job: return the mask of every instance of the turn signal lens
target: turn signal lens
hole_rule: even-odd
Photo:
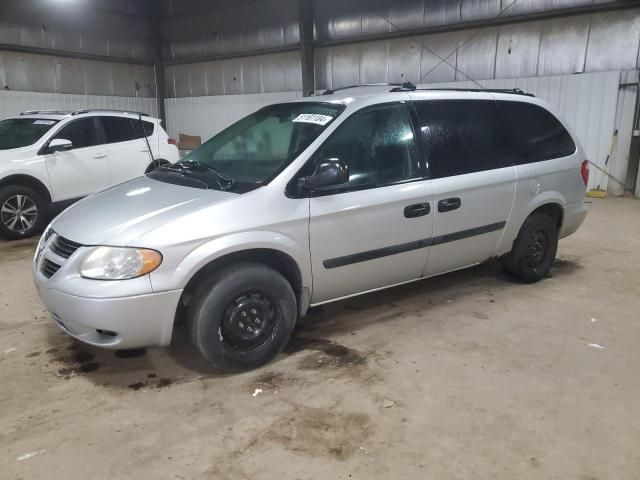
[[[122,280],[136,278],[150,273],[159,267],[162,261],[162,255],[155,250],[117,247],[110,247],[102,246],[96,248],[83,262],[81,268],[81,275],[86,278],[100,280]]]

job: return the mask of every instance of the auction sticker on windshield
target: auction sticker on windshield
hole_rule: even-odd
[[[311,123],[323,126],[330,122],[334,118],[326,115],[318,114],[300,114],[292,121],[295,123]]]
[[[52,125],[56,122],[52,120],[37,120],[33,122],[33,125]]]

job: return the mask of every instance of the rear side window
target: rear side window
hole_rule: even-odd
[[[106,138],[106,143],[113,143],[129,141],[135,138],[134,128],[130,119],[121,117],[110,117],[106,116],[100,118]]]
[[[146,132],[147,137],[151,137],[154,133],[154,129],[155,125],[151,122],[145,121],[140,122],[140,120],[134,119],[130,119],[133,125],[134,131],[134,136],[137,140],[137,138],[144,138]],[[143,131],[143,125],[144,127],[144,134]]]
[[[65,139],[71,141],[73,145],[73,149],[82,148],[98,145],[102,143],[102,139],[97,126],[97,117],[89,117],[76,120],[73,121],[62,128],[53,138],[58,139]]]
[[[548,111],[540,106],[528,103],[505,101],[498,101],[498,107],[510,126],[517,145],[519,156],[518,163],[530,163],[559,158],[571,155],[576,152],[576,146],[568,132],[558,120]]]
[[[420,131],[424,141],[426,158],[431,178],[440,178],[505,167],[513,165],[514,156],[512,143],[500,119],[494,100],[438,100],[434,101],[414,102],[419,117]]]

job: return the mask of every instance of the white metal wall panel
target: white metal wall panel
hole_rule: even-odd
[[[203,142],[212,136],[244,116],[251,113],[264,106],[274,103],[291,100],[302,96],[301,92],[279,92],[277,93],[225,95],[202,97],[170,98],[165,100],[168,131],[170,136],[177,138],[180,133],[201,136]]]
[[[550,104],[575,133],[586,151],[587,158],[603,168],[612,136],[616,126],[616,116],[620,78],[620,72],[613,71],[573,75],[511,79],[484,80],[480,83],[486,88],[520,88],[525,91],[532,93]],[[608,177],[592,167],[589,184],[590,188],[600,187],[606,190],[608,186]],[[621,149],[621,154],[611,161],[607,168],[614,168],[618,171],[626,171],[625,156]],[[449,87],[478,88],[471,81],[432,84],[428,86]]]
[[[5,118],[17,115],[23,111],[55,109],[60,110],[73,110],[85,108],[99,108],[114,109],[143,112],[153,116],[157,116],[156,99],[152,98],[84,95],[31,92],[0,91],[0,118]]]

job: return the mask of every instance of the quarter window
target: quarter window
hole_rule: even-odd
[[[344,122],[321,148],[314,158],[316,164],[325,159],[337,158],[349,166],[350,181],[343,187],[378,186],[419,177],[419,165],[414,136],[410,118],[404,104],[390,104],[376,107],[355,114]]]
[[[493,100],[435,100],[431,101],[414,102],[419,118],[421,134],[424,140],[426,161],[432,178],[439,178],[505,167],[513,165],[513,154],[510,140],[503,125],[500,120]]]
[[[571,155],[576,152],[576,146],[566,129],[550,112],[540,106],[528,103],[508,101],[498,101],[500,111],[510,125],[518,148],[519,158],[518,163],[529,163],[559,158]]]
[[[53,138],[58,139],[65,139],[71,141],[74,149],[94,146],[103,143],[97,127],[97,117],[90,117],[72,121],[72,122],[62,128]]]

